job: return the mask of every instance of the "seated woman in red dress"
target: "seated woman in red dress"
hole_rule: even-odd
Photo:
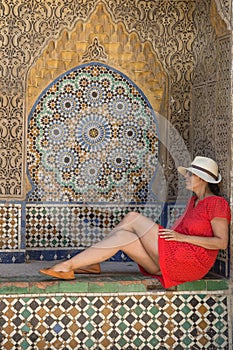
[[[230,209],[227,201],[218,194],[218,184],[221,180],[221,176],[218,171],[218,167],[215,161],[206,157],[196,157],[188,168],[178,166],[178,170],[186,179],[186,188],[194,193],[188,203],[184,213],[171,228],[163,228],[141,214],[134,212],[128,213],[106,238],[70,259],[47,269],[40,270],[41,273],[60,279],[74,279],[74,273],[100,273],[99,263],[108,259],[121,250],[137,263],[142,273],[159,279],[163,286],[167,288],[186,282],[200,279],[206,275],[215,262],[219,249],[226,249],[228,244],[228,230],[231,217]]]

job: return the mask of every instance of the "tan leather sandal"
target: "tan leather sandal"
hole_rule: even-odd
[[[45,274],[45,275],[59,279],[66,280],[71,280],[75,279],[74,272],[72,271],[67,272],[59,271],[55,271],[50,268],[46,268],[48,269],[42,269],[39,271],[41,274]]]
[[[97,264],[87,265],[89,266],[84,266],[84,267],[73,270],[75,274],[100,274],[101,272],[100,264],[98,262]]]

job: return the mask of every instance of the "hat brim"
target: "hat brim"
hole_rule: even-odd
[[[177,169],[179,173],[180,173],[184,176],[185,176],[187,171],[189,171],[194,174],[196,175],[205,181],[209,183],[211,183],[216,184],[221,182],[222,178],[220,174],[219,173],[218,178],[217,180],[213,179],[213,177],[202,171],[197,169],[191,168],[193,167],[188,167],[186,168],[182,166],[179,166]]]

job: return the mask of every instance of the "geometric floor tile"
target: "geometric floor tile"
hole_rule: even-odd
[[[0,338],[1,350],[20,349],[42,349],[53,350],[57,349],[68,350],[75,349],[84,350],[88,349],[131,350],[135,349],[144,350],[156,349],[161,350],[171,349],[176,350],[200,350],[204,349],[217,350],[228,350],[228,325],[227,302],[226,296],[194,295],[176,295],[172,294],[158,295],[153,294],[141,295],[125,295],[113,294],[104,296],[88,294],[52,295],[45,296],[35,295],[18,296],[17,298],[3,296],[0,302]]]

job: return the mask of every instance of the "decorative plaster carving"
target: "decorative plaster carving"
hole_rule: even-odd
[[[89,45],[85,53],[83,54],[82,59],[83,62],[96,61],[101,61],[106,62],[108,58],[107,54],[105,52],[105,48],[101,45],[99,44],[98,39],[99,38],[95,37],[91,45]]]
[[[232,0],[215,0],[216,5],[218,10],[219,15],[220,15],[226,24],[228,29],[228,30],[232,30]]]

